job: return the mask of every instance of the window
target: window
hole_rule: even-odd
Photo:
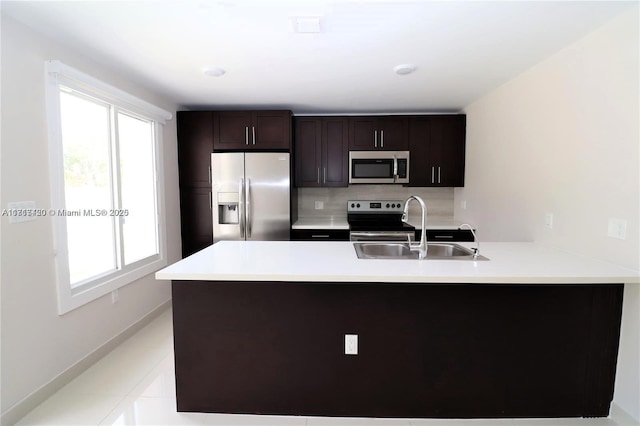
[[[160,149],[162,123],[171,118],[171,114],[56,61],[48,61],[47,66],[47,104],[51,166],[52,206],[49,212],[54,224],[59,314],[65,313],[159,269],[166,265],[164,237],[164,220],[160,207],[163,194]]]

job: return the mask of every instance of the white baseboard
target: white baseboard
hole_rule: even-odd
[[[617,425],[622,426],[636,426],[640,425],[640,419],[636,419],[623,409],[614,402],[611,405],[610,414],[610,418],[615,421]]]
[[[0,415],[0,425],[13,425],[30,412],[90,367],[109,353],[126,340],[148,324],[154,319],[171,306],[171,300],[169,299],[158,306],[138,321],[116,336],[61,373],[49,382],[45,384]]]

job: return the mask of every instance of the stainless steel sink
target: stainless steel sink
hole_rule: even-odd
[[[418,259],[418,251],[410,251],[408,243],[372,242],[357,242],[353,244],[358,258],[363,259]],[[478,256],[474,258],[472,250],[454,243],[434,243],[432,244],[427,244],[428,249],[426,259],[451,260],[488,260],[485,256]]]

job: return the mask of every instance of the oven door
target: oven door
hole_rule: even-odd
[[[400,242],[415,241],[415,232],[407,231],[350,231],[350,241],[389,241]]]

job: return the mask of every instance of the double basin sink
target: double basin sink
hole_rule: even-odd
[[[355,242],[353,244],[358,258],[363,259],[418,259],[419,255],[417,251],[411,251],[408,243],[392,242]],[[480,255],[474,257],[474,251],[460,245],[453,243],[432,243],[427,245],[427,254],[426,259],[443,260],[471,260],[475,261],[484,260],[489,260],[485,257]]]

